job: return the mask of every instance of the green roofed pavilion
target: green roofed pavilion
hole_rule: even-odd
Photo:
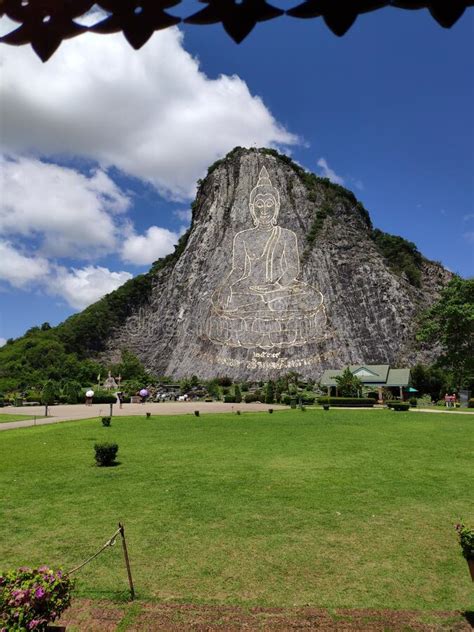
[[[382,390],[386,389],[390,390],[395,394],[392,390],[398,388],[398,392],[401,399],[404,399],[404,388],[407,393],[410,380],[410,368],[391,368],[390,365],[358,365],[351,365],[349,368],[353,375],[361,381],[363,385],[377,389],[379,396],[379,400],[382,401]],[[328,388],[328,394],[330,394],[332,388],[337,390],[337,382],[335,378],[341,375],[345,369],[337,370],[326,370],[321,377],[320,384]]]

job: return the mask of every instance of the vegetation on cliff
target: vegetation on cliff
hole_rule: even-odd
[[[440,343],[443,349],[437,363],[441,367],[452,371],[458,388],[474,380],[474,279],[465,280],[455,275],[447,286],[443,289],[439,300],[421,316],[418,338],[421,342]]]

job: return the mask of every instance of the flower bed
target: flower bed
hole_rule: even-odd
[[[45,630],[48,623],[55,621],[70,604],[73,581],[60,570],[53,570],[46,566],[35,569],[22,567],[17,570],[12,570],[0,575],[0,631]]]

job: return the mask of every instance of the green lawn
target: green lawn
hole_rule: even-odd
[[[97,419],[4,432],[0,436],[0,559],[4,567],[46,563],[71,568],[89,556],[113,533],[119,520],[125,524],[133,573],[139,598],[222,604],[232,603],[299,606],[447,609],[472,609],[474,601],[467,565],[461,556],[453,526],[460,517],[474,523],[474,419],[459,415],[332,409],[232,415],[114,418],[110,428],[103,428]],[[127,586],[120,545],[108,550],[78,573],[78,596],[115,597]],[[111,469],[94,466],[93,444],[101,439],[118,441],[120,465]]]
[[[26,420],[35,418],[34,417],[34,415],[30,414],[31,415],[16,414],[0,413],[0,423],[8,422]],[[39,418],[38,415],[37,418]]]

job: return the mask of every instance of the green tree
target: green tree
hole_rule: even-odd
[[[234,388],[234,392],[235,400],[236,403],[241,403],[242,401],[242,396],[240,388],[238,384],[236,384]]]
[[[417,363],[411,370],[410,374],[412,386],[417,389],[419,395],[430,395],[432,400],[439,400],[447,392],[454,390],[454,381],[451,374],[439,367],[433,366],[425,366]]]
[[[78,382],[74,381],[68,381],[64,386],[62,390],[63,394],[65,397],[68,404],[74,404],[78,403],[80,397],[81,391],[81,386]]]
[[[185,378],[180,381],[180,391],[182,395],[186,394],[190,391],[192,387],[192,383],[190,379],[189,378]]]
[[[274,381],[270,380],[267,383],[266,387],[265,398],[265,402],[268,404],[273,404],[275,401],[275,386]]]
[[[456,387],[461,389],[474,372],[474,279],[464,280],[456,275],[442,291],[439,300],[422,315],[417,336],[419,341],[440,345],[441,349],[437,364],[453,372]]]
[[[57,389],[55,383],[51,380],[46,382],[42,392],[41,397],[42,404],[47,405],[45,406],[53,405],[55,401]]]
[[[213,379],[208,382],[206,386],[209,396],[218,399],[220,398],[220,391],[217,379]]]
[[[357,377],[352,374],[349,367],[347,367],[340,376],[336,376],[335,378],[337,386],[338,395],[344,397],[358,397],[362,389],[362,383]]]
[[[145,382],[149,381],[149,377],[144,367],[138,358],[128,350],[124,349],[121,353],[121,361],[119,364],[112,366],[113,373],[116,375],[121,375],[122,378],[128,380],[139,380]]]

